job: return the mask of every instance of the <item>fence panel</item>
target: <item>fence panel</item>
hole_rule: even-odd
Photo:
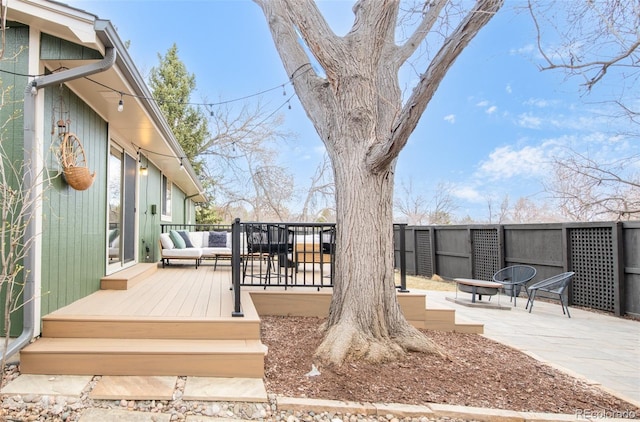
[[[472,240],[473,272],[473,278],[481,280],[492,280],[493,275],[501,268],[500,260],[501,254],[498,228],[487,228],[483,229],[471,229]]]
[[[575,272],[571,290],[571,304],[612,312],[616,311],[616,291],[617,281],[614,240],[614,232],[611,226],[607,227],[577,227],[568,229],[568,237],[570,254],[569,259],[571,271]]]
[[[623,230],[624,268],[623,266],[625,284],[624,285],[624,295],[625,299],[624,306],[626,313],[640,317],[640,223],[635,222],[633,223],[623,223]]]
[[[416,274],[427,277],[431,277],[436,273],[433,264],[432,235],[433,231],[429,230],[421,230],[415,227],[414,231],[415,247],[416,248],[415,255],[416,257],[415,262]]]
[[[461,277],[468,278],[472,278],[472,260],[469,235],[469,229],[465,226],[442,226],[436,228],[434,232],[435,240],[435,270],[438,275],[450,278]]]

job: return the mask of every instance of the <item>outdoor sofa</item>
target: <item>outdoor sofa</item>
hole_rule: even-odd
[[[170,264],[170,260],[194,260],[197,269],[202,259],[215,259],[214,270],[219,258],[231,258],[231,232],[227,231],[196,231],[196,232],[177,230],[172,230],[168,233],[161,233],[159,238],[162,263],[163,269],[165,265]],[[245,241],[241,238],[241,252]]]

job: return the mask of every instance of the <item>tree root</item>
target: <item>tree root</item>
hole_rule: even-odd
[[[398,335],[394,336],[393,340],[406,351],[419,352],[427,354],[433,354],[446,359],[450,359],[450,356],[437,344],[423,333],[412,326],[408,326],[408,328]]]
[[[411,326],[391,338],[377,338],[358,329],[357,324],[339,323],[330,327],[326,331],[324,339],[316,351],[314,358],[320,363],[335,366],[340,366],[347,361],[363,360],[370,363],[380,363],[394,360],[403,357],[407,351],[412,351],[433,354],[446,358],[446,354],[441,348],[425,335]]]

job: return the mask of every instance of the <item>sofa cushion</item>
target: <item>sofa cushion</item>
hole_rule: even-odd
[[[211,247],[226,247],[227,245],[227,232],[221,232],[211,231],[210,233],[209,231],[208,246]]]
[[[176,248],[168,250],[162,250],[162,257],[166,259],[172,258],[181,259],[196,259],[201,258],[203,253],[202,249],[198,248],[183,248],[181,249]]]
[[[182,231],[178,231],[178,234],[181,236],[185,243],[185,247],[188,248],[193,248],[194,246],[189,236],[189,233],[186,231],[180,230]]]
[[[171,229],[170,233],[170,237],[174,244],[175,248],[179,249],[183,249],[186,248],[186,244],[184,240],[180,234],[176,231]]]
[[[171,238],[169,233],[161,233],[160,236],[160,240],[163,249],[172,249],[174,248],[174,244]]]

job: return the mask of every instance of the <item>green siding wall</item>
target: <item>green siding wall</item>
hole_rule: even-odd
[[[40,55],[41,59],[45,60],[66,59],[87,60],[98,59],[102,59],[102,55],[98,51],[64,40],[52,36],[47,34],[42,34],[41,38]]]
[[[106,214],[107,166],[109,146],[107,124],[87,105],[64,86],[45,89],[45,122],[52,122],[42,135],[44,142],[43,149],[46,153],[47,167],[53,178],[45,199],[43,228],[42,275],[42,315],[45,315],[98,290],[101,277],[106,273]],[[84,191],[76,191],[65,183],[57,157],[61,142],[53,123],[61,117],[65,120],[70,119],[70,131],[80,138],[87,156],[89,170],[97,174],[92,186]]]

